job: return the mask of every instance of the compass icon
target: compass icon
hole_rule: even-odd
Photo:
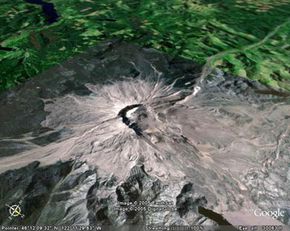
[[[6,207],[10,208],[9,209],[9,211],[10,217],[8,218],[12,219],[14,217],[19,217],[24,218],[25,215],[23,214],[20,205],[21,207],[21,202],[20,200],[19,204],[10,205],[6,204]]]

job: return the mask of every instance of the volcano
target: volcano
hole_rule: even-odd
[[[120,230],[142,230],[146,227],[159,227],[204,225],[217,229],[222,225],[279,224],[289,224],[290,174],[289,165],[290,99],[287,93],[280,94],[253,81],[227,75],[218,70],[206,79],[199,78],[202,68],[188,60],[170,57],[151,49],[146,49],[119,42],[108,42],[40,75],[24,84],[21,88],[2,93],[0,104],[0,172],[1,193],[0,208],[0,224],[58,225],[99,225]],[[11,220],[7,217],[5,203],[13,204],[21,199],[25,218]],[[256,215],[255,211],[271,211],[277,209],[283,211],[283,216],[274,218]],[[246,215],[251,218],[242,219]]]

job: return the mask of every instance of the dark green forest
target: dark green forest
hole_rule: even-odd
[[[103,41],[114,39],[119,39],[146,47],[150,47],[174,56],[178,56],[190,59],[202,65],[207,69],[217,68],[234,75],[257,80],[276,89],[290,91],[290,0],[158,0],[98,0],[45,0],[54,4],[56,10],[60,17],[57,22],[48,24],[39,5],[29,3],[23,0],[2,0],[0,11],[0,90],[10,89],[43,71],[68,59]]]

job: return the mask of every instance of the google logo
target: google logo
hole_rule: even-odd
[[[284,211],[279,208],[276,210],[264,210],[258,209],[254,210],[254,214],[255,216],[264,217],[273,217],[271,218],[275,219],[279,217],[284,217],[285,215],[285,211]]]

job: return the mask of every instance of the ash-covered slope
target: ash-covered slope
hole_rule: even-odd
[[[290,191],[289,148],[290,100],[287,94],[273,95],[257,83],[242,79],[225,76],[220,72],[204,80],[198,79],[200,68],[188,61],[171,59],[153,50],[142,49],[126,44],[111,43],[106,44],[45,73],[29,82],[20,89],[3,94],[0,104],[0,119],[5,122],[0,125],[0,169],[2,173],[0,181],[7,182],[1,195],[10,195],[10,202],[37,197],[46,198],[39,206],[32,209],[29,203],[25,204],[26,211],[35,211],[19,222],[30,224],[98,224],[134,230],[143,225],[206,225],[228,224],[226,219],[213,221],[210,210],[230,218],[230,223],[237,224],[229,212],[254,215],[253,210],[283,210],[283,217],[278,217],[283,223],[289,223],[289,213],[287,206]],[[13,173],[24,175],[25,186],[19,185],[19,190],[12,190]],[[59,181],[43,187],[43,180],[35,176],[47,171],[47,177]],[[69,171],[61,174],[53,171],[63,165],[72,166]],[[39,161],[41,166],[36,168],[23,167],[34,161]],[[263,217],[263,222],[274,224],[280,222],[268,217]],[[3,214],[7,197],[0,200]],[[3,223],[15,222],[2,218]],[[39,188],[46,188],[39,195]],[[249,224],[257,222],[255,217]],[[34,178],[38,183],[32,184]]]

